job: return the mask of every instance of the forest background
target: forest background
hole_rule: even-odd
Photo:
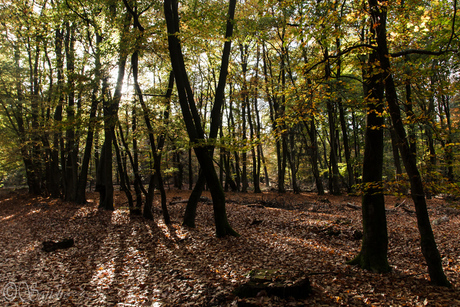
[[[238,1],[163,1],[1,1],[0,109],[0,176],[4,186],[26,183],[30,193],[84,204],[88,188],[100,192],[100,208],[113,210],[115,184],[125,192],[130,211],[151,219],[154,190],[160,190],[164,220],[168,223],[165,188],[192,189],[197,200],[206,184],[212,196],[217,236],[238,235],[227,222],[224,190],[259,193],[264,189],[273,189],[281,193],[309,191],[336,194],[346,193],[363,195],[364,252],[369,241],[386,227],[382,194],[412,195],[425,254],[433,283],[446,285],[427,214],[425,200],[437,195],[459,196],[458,175],[458,69],[457,2],[448,0],[432,1]],[[385,259],[360,264],[376,271],[389,270]],[[185,213],[184,224],[194,227],[196,205],[190,204]],[[386,241],[378,240],[383,247],[368,247],[386,255]],[[376,205],[378,213],[366,211],[366,204]],[[375,230],[365,222],[379,226]]]

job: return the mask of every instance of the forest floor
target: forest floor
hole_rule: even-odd
[[[3,191],[0,196],[0,306],[242,306],[251,304],[257,306],[460,306],[460,212],[458,203],[438,198],[428,201],[430,216],[446,274],[453,287],[449,289],[430,285],[425,262],[420,250],[416,221],[411,199],[386,196],[389,237],[389,261],[393,272],[386,274],[376,274],[345,264],[359,252],[361,241],[356,236],[361,229],[360,197],[320,195],[308,193],[301,194],[266,192],[262,194],[244,193],[227,193],[227,213],[231,224],[242,237],[215,238],[212,205],[200,203],[197,216],[197,227],[193,230],[180,225],[186,204],[172,204],[168,206],[173,222],[168,226],[163,223],[159,203],[159,195],[155,196],[155,221],[130,216],[122,195],[116,198],[116,210],[112,212],[97,210],[97,194],[89,194],[89,202],[83,206],[59,200],[32,196],[22,191]],[[262,294],[252,299],[237,298],[233,293],[234,289],[248,280],[248,273],[255,269],[270,269],[303,275],[309,278],[313,292],[307,299],[300,300],[271,297]],[[47,253],[42,250],[42,241],[61,239],[74,238],[75,247]],[[171,191],[167,192],[169,200],[188,199],[189,191]]]

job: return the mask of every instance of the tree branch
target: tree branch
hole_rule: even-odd
[[[312,70],[318,66],[326,62],[330,59],[338,58],[339,57],[350,52],[355,49],[361,48],[365,48],[376,49],[376,46],[375,46],[368,44],[357,44],[359,45],[352,46],[345,49],[339,52],[334,55],[329,55],[322,60],[318,62],[313,65],[308,69],[305,72],[305,74],[307,74]]]
[[[123,0],[123,4],[124,3],[126,8],[131,15],[132,15],[133,19],[134,26],[136,27],[142,32],[145,30],[143,26],[140,24],[139,19],[140,14],[139,14],[135,11],[133,9],[129,4],[127,1],[128,0]]]
[[[457,53],[458,51],[459,50],[449,49],[437,51],[433,51],[418,49],[407,49],[409,50],[399,51],[401,52],[390,53],[390,56],[393,57],[399,57],[411,54],[416,54],[433,55],[437,56],[442,55],[446,53],[451,52]]]

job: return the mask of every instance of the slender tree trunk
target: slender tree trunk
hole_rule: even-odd
[[[413,110],[412,89],[409,74],[410,76],[410,71],[406,68],[406,76],[404,81],[405,85],[406,100],[404,104],[404,107],[407,118],[408,124],[408,135],[407,135],[410,147],[412,153],[416,158],[417,150],[415,124],[416,118]],[[408,56],[405,56],[405,62],[408,66]]]
[[[124,137],[124,133],[121,124],[118,125],[119,131],[120,140],[123,145],[126,154],[130,162],[130,164],[133,169],[135,179],[134,180],[134,185],[136,197],[136,205],[132,199],[129,178],[127,171],[126,160],[123,164],[123,167],[118,166],[119,172],[124,172],[126,184],[122,183],[122,187],[125,192],[128,199],[129,205],[130,214],[135,215],[140,215],[142,206],[142,196],[141,192],[143,191],[146,196],[147,194],[142,184],[139,172],[138,160],[137,155],[137,143],[134,136],[133,145],[133,154],[132,154]],[[135,134],[136,126],[136,121],[134,107],[133,110],[133,121],[132,125],[133,129],[133,134]],[[120,154],[117,154],[117,159],[119,159],[118,156]],[[127,188],[123,187],[124,184]]]
[[[117,116],[119,102],[121,98],[121,90],[124,78],[126,61],[126,55],[123,50],[120,55],[118,66],[118,74],[115,92],[112,99],[104,99],[104,136],[105,138],[101,153],[98,170],[97,169],[96,191],[100,193],[100,202],[99,207],[108,210],[114,210],[113,203],[113,191],[114,193],[112,177],[113,176],[112,165],[112,148],[114,133],[114,128],[118,119]]]
[[[135,207],[132,212],[135,215],[141,215],[143,203],[142,193],[143,191],[146,198],[147,194],[143,186],[142,179],[140,175],[139,166],[139,157],[137,139],[136,135],[137,133],[137,108],[133,105],[132,114],[132,123],[133,139],[132,143],[133,147],[133,155],[132,166],[135,178],[134,179],[134,186],[136,198],[136,202]]]
[[[55,31],[55,46],[56,60],[57,82],[57,88],[58,102],[53,117],[55,125],[55,129],[53,133],[53,148],[51,149],[50,160],[50,177],[49,190],[52,197],[60,197],[62,190],[61,182],[62,178],[61,177],[62,173],[59,167],[59,151],[62,135],[58,124],[62,121],[62,113],[64,100],[63,85],[64,81],[63,72],[64,67],[62,50],[63,46],[63,31],[58,27]]]
[[[273,75],[271,72],[271,68],[268,67],[268,54],[266,54],[265,44],[262,47],[262,53],[264,78],[265,88],[267,99],[269,103],[270,117],[273,132],[275,135],[275,140],[277,163],[278,191],[281,193],[285,193],[285,169],[286,161],[284,158],[286,157],[285,152],[282,151],[285,146],[285,140],[284,133],[282,133],[283,128],[281,127],[281,123],[279,123],[278,118],[282,117],[283,115],[282,109],[280,109],[280,104],[277,97],[270,91],[270,87],[274,88],[270,84],[270,80],[273,79]],[[281,57],[281,74],[284,75],[284,66],[283,57]],[[267,72],[270,71],[271,79]],[[282,78],[282,82],[284,79],[284,86],[285,84],[285,78]]]
[[[249,92],[246,78],[248,61],[248,44],[240,44],[240,51],[243,83],[242,87],[241,104],[242,113],[241,114],[242,128],[241,132],[242,134],[243,150],[241,155],[242,157],[241,164],[242,162],[242,186],[241,191],[246,193],[248,188],[247,167],[247,151],[246,153],[247,137],[246,133],[247,127],[247,123],[250,119],[249,102]]]
[[[169,50],[179,96],[179,101],[187,130],[190,139],[193,144],[200,143],[206,141],[199,114],[197,110],[185,67],[184,60],[178,36],[179,30],[179,24],[178,5],[176,0],[164,0],[164,11],[167,25]],[[212,157],[213,149],[213,145],[195,147],[195,153],[197,157],[204,174],[212,196],[216,231],[216,237],[222,237],[228,235],[239,235],[231,227],[228,221],[225,206],[225,195],[214,166]],[[219,79],[219,84],[216,90],[216,98],[211,113],[211,121],[210,136],[211,140],[216,138],[221,120],[221,108],[223,104],[226,79],[227,74],[231,43],[230,39],[232,35],[233,27],[233,18],[236,4],[236,0],[230,0],[227,24],[227,30],[225,36],[228,40],[224,44],[221,69]]]
[[[300,189],[297,182],[297,176],[298,166],[296,163],[295,158],[295,154],[299,154],[299,152],[296,152],[295,147],[295,138],[296,130],[297,129],[293,128],[289,135],[289,148],[288,159],[291,172],[291,185],[293,189],[293,192],[297,194],[300,193]]]
[[[125,194],[127,198],[130,211],[131,213],[134,206],[133,198],[131,192],[129,181],[129,176],[128,176],[126,167],[125,163],[123,163],[121,154],[116,135],[114,135],[113,138],[113,145],[115,150],[117,166],[118,171],[120,180],[120,188]],[[123,132],[120,124],[120,127],[119,131],[121,135]]]
[[[396,89],[391,71],[390,57],[387,44],[386,29],[386,4],[379,4],[378,0],[369,0],[371,17],[376,27],[378,51],[380,66],[383,71],[383,76],[386,98],[392,120],[398,140],[399,147],[407,174],[409,178],[411,187],[411,195],[415,206],[418,226],[421,237],[421,249],[427,263],[430,277],[433,284],[441,286],[451,286],[445,275],[442,266],[441,258],[437,248],[430,222],[426,203],[424,189],[420,174],[417,166],[416,159],[411,150],[404,127],[399,107]]]
[[[192,151],[193,151],[191,146],[188,151],[188,168],[189,186],[189,190],[192,190],[193,188],[193,176]]]
[[[164,133],[160,135],[158,142],[156,142],[153,133],[153,128],[150,120],[149,111],[144,101],[141,89],[138,80],[138,52],[137,50],[132,54],[131,60],[133,72],[133,76],[136,93],[138,96],[139,101],[143,110],[145,123],[149,132],[148,134],[154,163],[154,179],[158,188],[160,191],[162,210],[165,224],[170,224],[170,218],[167,207],[166,195],[164,187],[161,169],[161,151],[163,147],[165,139]],[[168,105],[164,114],[164,120],[167,121],[169,117],[169,100],[172,94],[172,89],[174,82],[174,75],[171,71],[170,75],[168,87],[166,95],[165,95]],[[144,212],[151,210],[151,203],[144,210]],[[153,201],[153,191],[150,186],[148,191],[152,191],[150,196]],[[147,214],[149,218],[151,217]]]
[[[336,128],[335,125],[336,118],[335,117],[335,109],[333,103],[328,97],[326,102],[327,110],[329,127],[330,147],[330,179],[329,177],[330,182],[329,186],[333,195],[341,195],[339,181],[340,175],[338,167],[337,150]],[[329,80],[331,76],[330,64],[327,62],[325,73],[326,80]],[[326,48],[326,59],[328,56],[328,52]],[[327,89],[330,90],[330,88]]]
[[[438,98],[438,104],[441,111],[439,115],[441,118],[440,122],[442,130],[445,131],[445,140],[441,139],[441,144],[444,151],[444,158],[446,162],[447,166],[445,168],[445,174],[450,182],[454,182],[453,167],[452,129],[449,101],[448,96],[441,94]],[[443,115],[442,117],[443,112],[445,116],[445,120],[446,124],[444,124]]]
[[[93,88],[91,98],[91,104],[89,122],[84,153],[83,158],[82,164],[78,181],[76,196],[76,202],[81,204],[86,203],[86,187],[88,175],[89,165],[91,157],[91,153],[93,145],[94,133],[96,123],[95,122],[97,110],[99,102],[98,95],[101,77],[100,47],[100,45],[102,42],[102,36],[96,33],[96,43],[95,66],[95,78],[93,82]]]
[[[68,105],[66,109],[67,113],[67,122],[66,139],[67,141],[66,146],[65,177],[65,200],[70,201],[75,201],[77,193],[78,173],[78,161],[77,142],[75,130],[75,52],[75,37],[76,25],[72,24],[66,23],[65,47],[67,72],[67,97]]]
[[[318,166],[318,148],[317,133],[314,116],[312,117],[309,124],[306,122],[304,123],[310,139],[310,159],[312,170],[313,175],[315,179],[316,188],[317,188],[318,195],[324,195],[325,193],[323,183],[320,174]]]
[[[253,183],[254,193],[261,193],[260,184],[260,157],[259,144],[257,145],[251,145],[252,165],[253,179]],[[255,129],[252,118],[250,110],[250,107],[248,107],[248,121],[250,128],[250,134],[251,142],[252,144],[256,136],[255,135],[254,129]],[[257,98],[254,103],[257,104]],[[259,142],[259,138],[257,138],[257,142]],[[256,154],[256,150],[257,148],[257,152]]]

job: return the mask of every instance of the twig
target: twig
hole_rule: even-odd
[[[355,210],[359,210],[361,207],[358,206],[351,203],[346,203],[346,206],[350,208]]]

